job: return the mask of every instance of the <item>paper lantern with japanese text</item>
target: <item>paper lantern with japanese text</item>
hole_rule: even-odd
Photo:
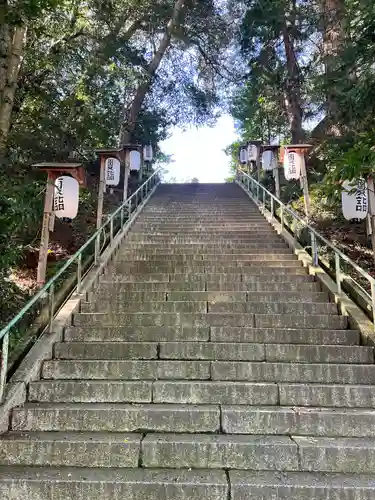
[[[240,159],[240,163],[243,164],[247,164],[248,159],[247,148],[245,147],[241,147],[240,150],[239,155]]]
[[[153,150],[152,145],[145,145],[143,149],[143,157],[144,161],[146,161],[151,162],[153,159]]]
[[[116,186],[119,184],[120,178],[120,161],[116,158],[107,158],[105,164],[105,181],[106,185],[111,186]]]
[[[134,151],[131,151],[129,156],[130,164],[130,170],[132,170],[139,171],[141,167],[141,156],[139,151],[132,150]]]
[[[342,209],[344,217],[348,220],[355,219],[365,219],[368,213],[368,189],[366,181],[363,179],[356,181],[344,181],[342,193]]]
[[[57,218],[63,218],[74,219],[78,213],[79,197],[79,184],[77,180],[69,176],[61,176],[56,179],[55,184],[53,206],[53,210]]]
[[[263,152],[262,159],[262,166],[263,170],[268,171],[272,171],[276,166],[277,168],[277,160],[275,155],[273,151],[269,150],[267,150]]]
[[[258,149],[256,145],[254,144],[249,144],[248,147],[247,151],[248,155],[248,161],[257,161],[258,157]]]
[[[286,180],[299,179],[301,174],[301,169],[302,161],[304,161],[304,155],[293,151],[286,150],[284,156],[284,174]]]

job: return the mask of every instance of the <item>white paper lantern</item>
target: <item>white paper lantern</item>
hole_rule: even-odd
[[[139,171],[141,167],[141,156],[139,152],[140,151],[131,151],[129,156],[130,162],[130,170],[134,170]]]
[[[301,174],[302,161],[304,161],[304,155],[296,152],[292,151],[285,150],[284,161],[284,173],[286,180],[299,179]]]
[[[74,219],[78,213],[79,197],[79,184],[77,180],[68,176],[62,176],[56,179],[55,186],[53,208],[56,217]]]
[[[277,162],[276,157],[272,150],[267,150],[263,152],[262,159],[262,166],[263,170],[267,171],[271,171],[277,166]]]
[[[144,161],[147,161],[151,162],[153,159],[153,150],[152,145],[145,145],[143,149],[143,157]]]
[[[249,144],[248,147],[247,151],[248,155],[248,161],[252,161],[256,162],[258,158],[258,150],[257,146],[253,144]]]
[[[248,159],[247,148],[243,147],[241,147],[240,150],[240,163],[243,164],[247,164]]]
[[[120,178],[120,161],[116,158],[107,158],[105,164],[105,181],[106,185],[111,186],[116,186],[119,184]]]
[[[368,190],[367,183],[363,178],[358,181],[344,181],[342,193],[342,209],[344,217],[348,220],[355,219],[365,219],[368,213]]]

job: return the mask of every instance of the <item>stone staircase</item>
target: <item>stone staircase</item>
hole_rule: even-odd
[[[375,500],[375,372],[373,348],[360,346],[359,332],[347,330],[347,321],[270,226],[237,185],[161,185],[133,227],[111,268],[103,275],[99,288],[90,296],[65,332],[64,342],[55,345],[53,359],[44,362],[40,380],[30,383],[26,405],[13,411],[10,432],[0,440],[0,499],[10,500],[199,500]]]

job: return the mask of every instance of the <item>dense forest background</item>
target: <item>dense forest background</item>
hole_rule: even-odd
[[[266,142],[310,142],[313,146],[308,169],[316,224],[355,258],[370,267],[371,256],[364,225],[344,225],[340,216],[337,181],[370,175],[375,159],[375,6],[372,0],[106,0],[15,0],[0,2],[0,313],[4,322],[34,290],[36,261],[39,242],[45,178],[30,167],[35,161],[66,160],[72,153],[85,164],[88,174],[88,187],[82,191],[79,216],[70,224],[58,223],[52,236],[49,273],[75,250],[94,229],[98,171],[95,148],[118,146],[131,142],[152,143],[159,163],[168,160],[158,148],[159,142],[167,137],[172,126],[213,124],[221,113],[230,113],[237,122],[239,141],[226,147],[234,168],[240,143],[259,138]],[[282,198],[298,208],[301,194],[298,184],[283,183]],[[106,212],[117,206],[123,194],[116,192],[106,198]],[[272,179],[264,178],[264,182],[272,189]],[[129,189],[138,186],[135,178]]]

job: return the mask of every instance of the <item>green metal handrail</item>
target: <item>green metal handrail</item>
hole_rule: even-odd
[[[30,312],[40,299],[45,299],[48,295],[48,321],[47,328],[51,331],[55,314],[57,311],[55,305],[55,287],[58,280],[69,267],[73,264],[77,264],[76,277],[77,284],[73,292],[80,293],[82,282],[82,258],[83,252],[95,241],[94,264],[97,264],[107,242],[106,232],[109,228],[109,244],[113,242],[115,236],[121,232],[125,224],[125,212],[128,220],[138,207],[152,192],[160,182],[159,176],[159,172],[155,171],[142,185],[113,212],[102,225],[61,268],[30,300],[6,326],[0,330],[1,355],[0,376],[0,403],[4,395],[8,367],[9,341],[12,329]],[[114,234],[114,221],[119,215],[120,221],[118,230]]]
[[[351,278],[357,287],[360,289],[367,299],[368,304],[370,304],[375,330],[375,279],[331,243],[312,227],[308,223],[308,222],[292,210],[254,178],[239,169],[238,168],[236,176],[236,182],[247,190],[255,202],[265,210],[266,206],[267,197],[269,197],[270,203],[270,214],[272,219],[275,216],[277,204],[280,208],[280,215],[281,231],[283,232],[285,228],[285,213],[287,213],[292,217],[293,221],[301,224],[303,228],[306,228],[310,237],[311,245],[312,260],[314,266],[318,266],[320,257],[319,254],[318,241],[320,241],[327,247],[331,249],[335,256],[335,274],[334,278],[337,285],[338,293],[342,293],[342,284],[344,276],[342,272],[342,260],[350,266],[363,278],[369,282],[370,294],[355,280]],[[296,230],[293,237],[297,238]]]

